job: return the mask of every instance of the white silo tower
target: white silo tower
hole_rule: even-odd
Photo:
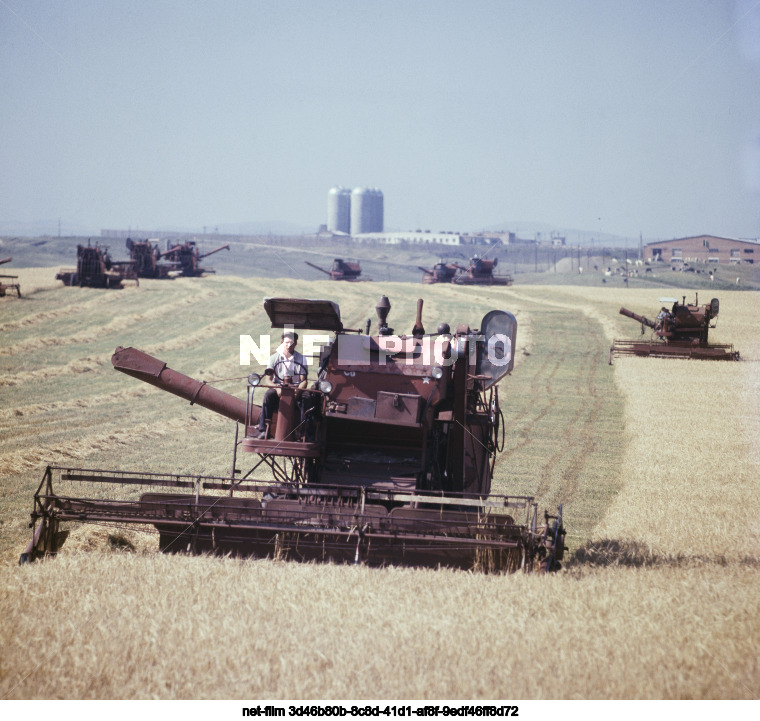
[[[369,232],[370,216],[370,192],[369,188],[363,187],[355,187],[351,193],[350,212],[350,232],[353,235]]]
[[[350,233],[351,207],[351,191],[341,186],[335,186],[329,190],[328,195],[327,220],[327,227],[328,231],[333,232]]]
[[[377,200],[377,189],[373,187],[368,188],[366,214],[365,224],[366,232],[372,232],[376,229],[377,206],[376,202]]]
[[[384,206],[383,195],[379,188],[355,187],[351,194],[351,235],[372,232],[382,232],[384,225]]]
[[[374,188],[373,204],[373,209],[372,232],[382,232],[384,229],[384,197],[382,192],[379,188]]]

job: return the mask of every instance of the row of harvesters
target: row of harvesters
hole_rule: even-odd
[[[13,290],[17,293],[17,297],[21,297],[20,285],[18,282],[18,276],[14,275],[0,274],[0,297],[5,297],[9,290]],[[0,265],[8,263],[12,261],[12,257],[8,257],[0,260]]]
[[[97,288],[122,288],[124,280],[132,280],[139,285],[139,278],[155,278],[198,277],[215,271],[211,268],[202,268],[199,261],[223,249],[229,250],[229,245],[224,245],[212,251],[202,254],[194,241],[187,241],[173,246],[164,251],[159,250],[157,243],[148,240],[138,241],[127,239],[126,244],[130,254],[130,261],[114,261],[111,257],[108,246],[97,244],[77,245],[77,268],[61,268],[55,279],[63,281],[64,285]]]
[[[423,272],[422,282],[426,284],[443,283],[452,283],[460,285],[511,285],[513,281],[512,277],[508,275],[495,275],[494,270],[498,263],[498,257],[490,260],[474,256],[470,261],[469,266],[465,268],[455,263],[447,263],[442,260],[429,269],[418,266]],[[311,267],[329,276],[331,280],[340,281],[372,280],[368,278],[361,278],[361,267],[359,261],[347,261],[340,258],[335,258],[329,270],[308,261],[304,262]]]
[[[462,285],[488,285],[507,286],[512,284],[514,279],[509,275],[495,275],[494,270],[498,263],[498,257],[491,260],[475,256],[470,259],[469,266],[465,268],[455,263],[447,263],[442,259],[430,269],[417,266],[423,271],[422,284],[451,283]]]

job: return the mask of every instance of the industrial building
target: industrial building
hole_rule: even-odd
[[[662,262],[677,265],[687,263],[712,263],[716,264],[747,263],[753,264],[756,257],[760,262],[760,243],[753,241],[724,238],[708,235],[700,235],[693,237],[689,237],[649,243],[643,247],[643,261],[648,262]]]

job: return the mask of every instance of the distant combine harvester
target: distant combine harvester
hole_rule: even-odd
[[[332,281],[357,281],[362,280],[366,281],[372,279],[366,278],[360,278],[362,271],[359,261],[345,261],[339,258],[334,259],[330,271],[307,261],[304,261],[307,265],[328,275]]]
[[[469,267],[465,268],[455,263],[446,263],[442,260],[429,269],[418,266],[423,271],[422,284],[451,283],[462,285],[512,285],[514,279],[509,275],[495,275],[494,270],[498,263],[498,257],[490,260],[474,256],[470,261]]]
[[[108,247],[97,244],[90,246],[89,241],[87,246],[77,245],[77,268],[61,268],[55,279],[63,281],[64,285],[97,288],[120,289],[124,280],[134,280],[138,286],[139,281],[132,261],[113,261],[108,251]]]
[[[199,277],[205,274],[215,273],[215,269],[202,267],[199,262],[209,256],[222,250],[229,250],[230,246],[226,244],[206,253],[201,253],[194,241],[187,241],[172,246],[162,252],[158,246],[158,242],[153,242],[149,240],[135,241],[128,237],[126,245],[138,276],[144,278],[150,278]]]

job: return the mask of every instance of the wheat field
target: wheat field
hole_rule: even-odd
[[[53,270],[29,269],[23,299],[0,299],[0,469],[3,499],[0,515],[0,698],[9,699],[368,699],[756,699],[760,694],[760,379],[760,293],[720,291],[721,314],[710,340],[733,343],[742,355],[741,363],[618,358],[607,364],[611,339],[637,336],[638,324],[617,314],[621,305],[646,315],[656,309],[658,290],[522,285],[478,290],[394,283],[340,283],[220,277],[142,283],[117,291],[56,287]],[[239,335],[268,333],[262,298],[285,295],[337,301],[346,327],[362,327],[382,293],[391,299],[390,323],[399,333],[412,330],[416,297],[425,297],[423,321],[430,331],[442,321],[478,325],[484,313],[496,307],[514,312],[519,322],[516,368],[499,386],[509,437],[496,466],[493,491],[534,494],[542,508],[564,507],[570,550],[562,571],[547,577],[396,568],[379,569],[222,558],[160,555],[154,534],[76,527],[57,558],[19,568],[16,560],[29,539],[28,517],[45,464],[228,475],[234,432],[228,421],[113,371],[109,359],[116,345],[134,345],[166,361],[169,366],[242,396],[247,368],[238,364]]]

